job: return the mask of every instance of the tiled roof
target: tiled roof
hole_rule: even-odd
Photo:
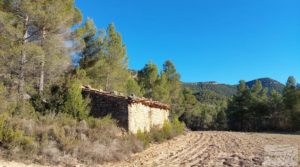
[[[82,90],[85,92],[88,92],[97,94],[101,96],[105,96],[114,97],[112,98],[127,100],[129,104],[133,104],[140,103],[147,106],[154,108],[164,109],[169,110],[170,108],[170,106],[166,104],[162,103],[158,101],[154,101],[151,99],[146,98],[142,97],[130,96],[125,96],[121,93],[114,91],[115,92],[111,92],[100,90],[95,89],[90,86],[82,86]]]

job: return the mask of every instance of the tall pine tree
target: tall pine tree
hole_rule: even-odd
[[[93,67],[99,58],[99,54],[103,41],[103,40],[100,33],[92,20],[88,18],[84,25],[78,29],[76,30],[77,36],[79,36],[81,42],[83,46],[82,45],[82,50],[79,55],[81,59],[80,60],[79,64],[80,68],[85,69],[90,68],[88,67]]]
[[[116,32],[114,24],[110,24],[104,37],[103,42],[101,45],[99,53],[97,53],[97,61],[90,67],[86,69],[88,77],[93,78],[93,83],[91,84],[95,87],[104,89],[107,91],[119,91],[125,93],[127,92],[126,88],[126,84],[130,78],[130,73],[128,70],[128,62],[126,52],[126,48],[123,43],[122,38],[120,33]]]

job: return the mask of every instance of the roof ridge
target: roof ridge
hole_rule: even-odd
[[[155,101],[151,99],[143,97],[129,96],[123,95],[123,94],[116,91],[111,92],[95,89],[93,88],[89,85],[83,85],[82,84],[81,89],[85,91],[92,92],[103,95],[113,97],[120,98],[124,98],[126,101],[127,99],[130,104],[137,103],[141,103],[148,106],[158,108],[170,109],[170,106],[167,104],[163,103],[159,101]]]

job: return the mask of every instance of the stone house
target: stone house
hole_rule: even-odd
[[[110,114],[112,117],[118,121],[118,125],[122,127],[128,131],[134,134],[140,129],[142,131],[150,131],[151,127],[162,127],[164,122],[169,120],[169,112],[170,108],[169,105],[164,104],[157,101],[153,101],[150,99],[134,97],[135,96],[125,96],[117,92],[106,92],[101,90],[97,90],[92,88],[88,86],[82,86],[82,92],[85,97],[89,97],[91,100],[91,115],[95,117],[102,117]]]

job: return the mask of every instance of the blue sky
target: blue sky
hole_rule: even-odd
[[[300,82],[300,0],[294,0],[174,0],[76,0],[76,4],[81,10],[85,18],[89,17],[93,19],[99,29],[105,29],[109,23],[113,22],[121,34],[126,45],[129,59],[129,67],[133,69],[141,69],[146,63],[150,61],[161,66],[165,60],[169,59],[173,61],[182,77],[182,81],[188,82],[209,81],[216,81],[222,83],[236,84],[240,79],[249,80],[264,77],[270,77],[284,83],[289,75],[294,75]]]

